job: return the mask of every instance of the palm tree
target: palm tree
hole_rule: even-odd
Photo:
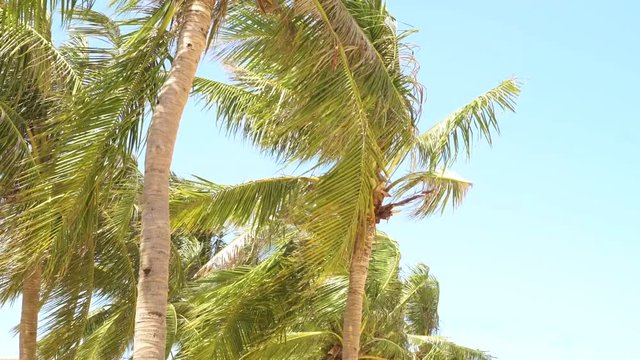
[[[142,222],[142,239],[140,245],[140,261],[134,344],[134,359],[162,359],[165,355],[165,339],[166,325],[165,320],[168,292],[170,243],[169,206],[169,182],[170,168],[179,122],[186,104],[199,61],[204,51],[210,27],[214,1],[194,0],[187,3],[181,18],[182,24],[178,38],[175,57],[170,71],[160,91],[149,130],[146,151],[145,162]]]
[[[3,155],[0,165],[0,212],[22,212],[27,205],[21,200],[32,188],[43,183],[43,168],[49,166],[53,159],[48,152],[51,145],[45,129],[51,125],[50,116],[60,110],[59,97],[72,94],[80,87],[80,78],[72,58],[54,47],[51,38],[51,19],[47,16],[39,16],[46,12],[46,3],[30,4],[31,8],[0,3],[0,114],[0,150]],[[43,254],[36,249],[31,249],[31,256],[27,262],[21,264],[6,258],[11,252],[12,246],[20,246],[21,236],[4,223],[11,214],[5,213],[2,232],[3,264],[3,279],[0,289],[2,304],[22,292],[22,306],[19,330],[21,359],[35,359],[39,309],[41,300],[41,278]],[[8,268],[13,271],[9,274],[5,273]]]
[[[490,360],[489,356],[481,351],[459,346],[436,334],[438,329],[438,312],[439,284],[429,273],[429,269],[421,263],[402,279],[399,274],[400,253],[396,242],[383,233],[377,233],[374,243],[370,267],[370,276],[367,281],[365,310],[363,315],[366,321],[362,336],[364,343],[361,352],[361,358],[374,359],[477,360]],[[346,304],[348,281],[346,271],[320,279],[315,285],[314,296],[304,299],[294,315],[286,325],[286,335],[274,336],[248,349],[242,358],[249,359],[341,359],[340,320]]]
[[[168,183],[173,149],[181,116],[189,96],[199,61],[207,45],[214,37],[228,7],[228,0],[190,0],[179,6],[167,3],[172,12],[176,14],[175,22],[179,24],[179,30],[175,52],[170,70],[159,93],[148,133],[145,159],[142,238],[140,246],[141,263],[139,276],[136,318],[136,336],[134,342],[134,357],[143,358],[161,358],[164,350],[165,319],[168,285],[169,246],[170,242],[169,197]],[[275,12],[279,7],[278,2],[271,0],[257,0],[256,3],[263,13]]]
[[[22,2],[2,4],[0,58],[2,62],[1,127],[3,156],[0,171],[2,206],[2,276],[0,286],[3,302],[13,299],[23,286],[23,318],[21,322],[21,352],[23,358],[35,358],[39,303],[49,303],[45,333],[64,325],[68,333],[83,333],[94,290],[105,287],[104,280],[114,281],[107,277],[99,279],[94,267],[94,259],[99,265],[112,250],[100,246],[116,241],[118,235],[126,234],[131,223],[125,221],[105,229],[101,227],[122,190],[136,165],[129,156],[140,140],[138,132],[147,104],[154,101],[160,81],[164,75],[162,67],[167,56],[171,35],[162,28],[166,6],[153,9],[140,19],[117,22],[88,9],[72,9],[61,3],[65,19],[74,19],[76,26],[66,27],[71,30],[69,43],[57,49],[50,40],[51,12],[46,3],[29,4]],[[72,354],[78,346],[75,335],[57,339],[53,347],[57,353]],[[100,49],[87,46],[87,36],[102,40],[111,45]],[[129,289],[130,303],[135,301],[135,280],[133,289]],[[120,25],[130,26],[126,35],[120,33]],[[101,106],[94,106],[99,98]],[[139,27],[131,31],[131,25]],[[43,289],[39,278],[41,272]]]
[[[252,257],[235,267],[217,266],[220,255],[215,256],[197,273],[199,277],[190,284],[171,306],[175,313],[174,349],[178,358],[249,359],[342,359],[341,318],[346,306],[348,290],[348,273],[346,265],[328,274],[320,274],[296,251],[303,247],[308,238],[297,226],[276,221],[267,229],[246,233],[236,239],[242,245],[236,246],[236,258],[243,255],[242,248],[257,243],[266,250],[255,265],[246,266],[256,260]],[[486,353],[457,345],[437,335],[439,285],[424,265],[419,265],[403,278],[399,274],[400,253],[397,244],[385,234],[377,233],[373,246],[370,275],[366,285],[366,300],[364,315],[367,325],[363,328],[361,358],[451,360],[455,359],[486,360],[490,358]],[[176,217],[187,227],[198,228],[193,219],[205,226],[217,217],[204,210],[205,199],[192,202],[198,206],[177,205],[186,210]]]
[[[416,79],[410,47],[402,42],[406,34],[399,34],[383,3],[376,0],[352,0],[336,1],[310,0],[281,5],[275,13],[263,14],[248,6],[233,8],[222,32],[220,56],[231,68],[233,85],[197,79],[196,91],[208,105],[216,106],[229,131],[243,133],[258,146],[287,160],[316,161],[315,171],[325,170],[307,198],[308,210],[304,228],[312,237],[303,250],[304,257],[320,271],[329,271],[344,259],[350,259],[349,286],[343,326],[343,359],[356,360],[359,354],[363,299],[372,245],[378,221],[389,218],[402,206],[413,205],[413,216],[422,217],[441,211],[447,203],[458,204],[471,184],[445,170],[456,160],[459,150],[470,156],[472,142],[477,138],[491,142],[493,134],[498,130],[497,110],[514,111],[514,101],[520,90],[516,80],[508,80],[463,107],[422,134],[418,134],[417,125],[421,102],[421,88]],[[405,175],[395,177],[398,171],[408,171]]]
[[[112,185],[109,194],[110,202],[103,202],[99,215],[91,268],[86,267],[78,276],[68,276],[54,289],[46,304],[49,309],[44,334],[38,344],[39,355],[44,359],[69,358],[111,358],[129,353],[132,347],[135,323],[135,288],[137,283],[138,253],[141,220],[139,202],[141,198],[142,177],[133,165],[123,181]],[[168,355],[178,339],[176,328],[181,321],[184,297],[199,269],[206,268],[206,261],[210,259],[212,264],[228,266],[237,263],[253,263],[260,249],[264,241],[247,241],[246,245],[256,250],[250,252],[236,241],[211,258],[219,232],[228,226],[255,227],[263,230],[281,209],[293,203],[299,191],[305,189],[304,184],[313,184],[314,178],[275,178],[231,186],[223,186],[203,181],[187,181],[173,177],[171,189],[174,217],[171,251],[168,315],[169,327],[165,350]],[[78,289],[76,283],[82,284],[82,292],[74,294],[68,289]],[[260,205],[248,211],[256,203]],[[203,227],[193,226],[194,222]],[[207,211],[211,208],[219,211]]]
[[[159,93],[149,128],[146,148],[144,177],[142,235],[140,246],[140,262],[136,316],[136,335],[134,339],[134,358],[148,359],[159,359],[164,357],[165,331],[165,319],[168,291],[168,277],[171,230],[169,216],[169,183],[170,167],[180,119],[189,96],[199,61],[204,52],[208,42],[212,40],[221,21],[225,15],[229,0],[189,0],[179,6],[166,2],[168,7],[178,15],[173,20],[179,24],[176,47],[170,70]],[[270,0],[256,0],[262,11],[271,10],[274,2]]]

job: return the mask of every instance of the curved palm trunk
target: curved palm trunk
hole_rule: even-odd
[[[376,225],[381,217],[386,216],[386,209],[382,204],[384,199],[388,194],[385,189],[385,180],[381,177],[379,177],[373,192],[373,202],[374,208],[373,213],[368,216],[365,229],[357,234],[349,270],[349,282],[345,312],[343,322],[343,337],[342,360],[357,360],[359,355],[361,328],[366,281],[372,252],[373,241],[376,235]]]
[[[19,350],[20,360],[36,360],[36,352],[39,304],[40,300],[41,272],[40,266],[36,265],[31,272],[26,277],[23,284],[22,302],[19,339]]]
[[[357,360],[360,348],[360,341],[363,303],[364,298],[366,281],[372,250],[372,246],[376,231],[375,222],[373,217],[368,221],[366,230],[357,238],[351,260],[349,272],[349,283],[346,306],[343,322],[343,339],[342,360]]]
[[[169,175],[172,156],[180,120],[190,92],[199,60],[204,50],[211,19],[212,0],[193,0],[187,5],[172,67],[161,90],[149,130],[146,151],[143,197],[142,236],[140,248],[140,264],[134,338],[134,359],[165,359],[165,346],[166,328],[165,319],[168,293],[168,281],[170,250],[169,195]]]

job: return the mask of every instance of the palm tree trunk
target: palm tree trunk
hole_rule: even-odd
[[[39,304],[40,300],[41,272],[40,266],[36,265],[26,277],[23,284],[22,301],[19,340],[19,350],[20,360],[36,360],[36,352],[38,321]]]
[[[376,225],[379,221],[384,208],[383,204],[384,198],[389,195],[385,188],[386,180],[379,174],[373,193],[373,211],[367,218],[366,227],[356,235],[356,240],[354,246],[354,250],[352,254],[349,272],[349,284],[345,312],[343,322],[343,337],[342,360],[357,360],[359,355],[362,317],[363,311],[362,311],[369,265],[372,253],[373,242],[376,235]]]
[[[170,250],[169,193],[169,178],[172,156],[180,120],[190,92],[198,64],[204,50],[211,19],[212,0],[193,0],[187,5],[183,20],[175,57],[169,74],[159,94],[158,100],[149,130],[146,152],[143,197],[142,236],[140,248],[140,264],[134,338],[134,360],[165,360],[166,315]]]
[[[342,360],[357,360],[359,354],[363,303],[365,292],[365,287],[372,250],[372,246],[376,231],[375,217],[371,216],[366,228],[357,238],[351,260],[349,272],[349,283],[346,306],[343,323],[343,339]]]

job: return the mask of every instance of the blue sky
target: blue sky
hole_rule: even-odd
[[[637,154],[640,117],[636,108],[640,78],[640,49],[637,45],[639,3],[634,1],[470,0],[393,0],[388,6],[399,21],[421,30],[410,40],[421,48],[416,52],[422,68],[421,79],[428,91],[421,127],[426,127],[506,78],[515,75],[525,83],[516,115],[501,117],[502,133],[492,148],[478,145],[471,160],[458,163],[455,170],[475,183],[461,208],[443,216],[416,222],[398,215],[381,227],[400,242],[405,266],[424,261],[441,283],[441,332],[459,343],[487,350],[500,359],[536,360],[597,359],[631,360],[640,358],[638,346],[640,314],[636,307],[640,302],[640,228],[638,224],[640,195],[636,185],[640,179]],[[241,142],[223,138],[214,123],[214,116],[192,105],[185,111],[172,168],[181,176],[196,174],[216,182],[228,184],[282,173],[279,166]],[[0,309],[0,357],[17,356],[17,338],[10,337],[9,328],[17,323],[20,310],[16,307]],[[201,74],[220,77],[218,64],[203,62]]]

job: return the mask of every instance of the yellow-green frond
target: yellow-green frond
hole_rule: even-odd
[[[472,143],[475,138],[482,138],[491,145],[492,139],[492,134],[499,131],[497,110],[515,112],[515,100],[520,92],[520,84],[514,78],[503,82],[495,88],[480,96],[428,130],[418,138],[415,149],[419,165],[431,169],[439,166],[447,167],[455,161],[459,152],[463,151],[469,158],[471,151]]]
[[[239,226],[248,225],[259,226],[286,212],[288,207],[294,207],[299,196],[304,195],[310,188],[316,184],[317,179],[309,177],[282,177],[254,181],[232,186],[217,185],[203,180],[174,182],[171,205],[172,211],[172,223],[174,228],[190,232],[198,231],[207,232],[218,231],[226,225],[234,225]]]
[[[466,194],[472,185],[469,181],[464,179],[449,171],[441,170],[432,170],[434,171],[415,172],[408,174],[394,182],[394,199],[402,201],[401,199],[408,196],[417,198],[412,214],[418,217],[423,217],[431,215],[437,212],[443,212],[449,204],[454,208],[460,205]]]
[[[420,348],[417,359],[428,360],[490,360],[493,358],[486,353],[486,352],[461,346],[454,343],[443,337],[437,336],[408,335],[409,341]]]

